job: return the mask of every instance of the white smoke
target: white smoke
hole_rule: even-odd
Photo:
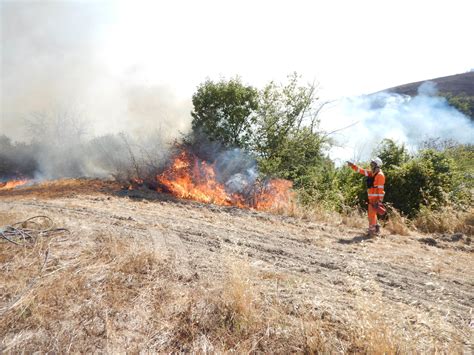
[[[35,142],[34,158],[39,164],[39,174],[49,178],[80,175],[95,176],[104,174],[103,161],[93,162],[88,158],[100,156],[99,152],[84,151],[85,147],[96,146],[87,144],[97,136],[125,132],[136,144],[145,145],[144,140],[137,137],[150,136],[153,132],[160,141],[169,141],[190,129],[191,100],[180,100],[173,93],[172,89],[166,86],[146,84],[138,78],[139,67],[127,72],[113,74],[104,59],[102,50],[107,44],[107,29],[114,21],[114,3],[107,1],[0,1],[1,47],[0,136],[7,136],[14,141]],[[103,139],[100,146],[111,140]]]
[[[322,114],[321,127],[328,132],[334,132],[330,135],[337,144],[330,152],[330,156],[338,165],[347,160],[366,160],[371,156],[378,143],[383,139],[387,138],[406,145],[410,149],[414,150],[423,142],[431,138],[448,139],[461,143],[474,143],[474,122],[450,105],[445,98],[438,96],[435,84],[431,82],[426,82],[419,87],[417,96],[413,97],[385,92],[370,95],[346,98],[335,103],[332,107]]]

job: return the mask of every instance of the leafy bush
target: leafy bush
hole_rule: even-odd
[[[252,125],[255,113],[258,107],[258,93],[256,89],[251,86],[247,86],[242,83],[239,78],[227,80],[223,80],[215,82],[208,80],[199,86],[197,91],[192,98],[194,109],[191,114],[193,118],[192,124],[193,132],[204,132],[212,141],[217,141],[227,147],[245,147],[249,144],[252,134]]]
[[[457,166],[452,157],[454,152],[447,150],[440,151],[433,149],[425,149],[410,157],[403,146],[399,146],[392,141],[385,140],[381,145],[377,153],[384,162],[384,172],[386,176],[386,184],[385,189],[386,193],[385,200],[410,218],[416,216],[422,207],[437,210],[446,205],[464,201],[468,198],[467,189],[461,189],[462,180],[459,175],[465,168]]]

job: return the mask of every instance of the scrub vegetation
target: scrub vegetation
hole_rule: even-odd
[[[325,104],[317,97],[317,85],[301,85],[295,73],[289,77],[286,84],[269,83],[261,92],[241,83],[239,78],[217,82],[207,81],[200,86],[193,97],[194,108],[193,133],[187,138],[191,140],[204,134],[212,141],[220,142],[226,146],[243,147],[251,152],[257,161],[262,174],[291,180],[297,192],[300,204],[311,209],[320,208],[341,213],[354,208],[365,208],[367,201],[366,187],[363,179],[345,166],[337,167],[328,157],[327,153],[332,143],[330,133],[319,131],[318,114]],[[382,169],[387,177],[385,202],[391,207],[391,216],[399,215],[412,227],[432,232],[454,232],[473,233],[473,207],[474,146],[431,138],[423,143],[415,152],[409,152],[404,145],[388,139],[382,140],[373,153],[384,161]]]

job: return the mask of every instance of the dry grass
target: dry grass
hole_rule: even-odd
[[[361,210],[357,208],[352,208],[354,209],[348,209],[341,214],[341,223],[349,227],[358,228],[366,228],[368,224],[367,217],[367,212]]]
[[[298,204],[293,204],[286,209],[281,209],[277,211],[271,211],[275,213],[282,215],[315,222],[321,222],[335,224],[342,224],[349,227],[364,228],[367,226],[367,217],[365,212],[357,208],[349,208],[341,214],[335,211],[331,211],[321,205],[306,206],[302,206]]]
[[[109,343],[120,349],[134,349],[130,342],[136,345],[146,339],[146,334],[134,330],[146,329],[151,322],[151,311],[159,308],[159,301],[163,296],[163,287],[157,280],[158,276],[169,273],[167,265],[153,252],[146,249],[144,244],[132,239],[127,241],[109,236],[100,235],[91,240],[87,238],[80,241],[70,238],[66,240],[40,240],[33,249],[23,249],[11,244],[3,244],[1,251],[2,271],[1,275],[2,295],[0,302],[2,345],[3,351],[35,350],[61,352],[69,351],[82,352],[95,351],[99,349],[106,350]]]
[[[421,210],[419,216],[412,220],[408,220],[395,209],[388,206],[388,216],[382,224],[389,232],[399,235],[406,236],[410,235],[411,231],[417,231],[425,233],[462,233],[470,236],[474,236],[474,210],[462,211],[456,211],[453,207],[448,207],[438,211],[434,211],[427,209]],[[341,224],[353,228],[366,228],[368,223],[367,220],[367,212],[357,208],[348,208],[341,213],[329,211],[322,206],[316,205],[309,207],[296,204],[291,204],[288,208],[271,212],[283,215],[318,222],[324,222],[334,224]]]
[[[178,315],[178,322],[174,328],[180,330],[174,334],[175,339],[168,344],[179,344],[178,348],[166,347],[158,349],[168,351],[195,351],[199,352],[218,351],[236,351],[240,353],[268,352],[275,353],[297,352],[313,354],[324,352],[347,352],[396,353],[404,344],[387,326],[382,318],[375,314],[371,305],[363,309],[373,323],[372,327],[359,321],[354,324],[336,318],[326,311],[318,312],[309,304],[300,304],[288,303],[265,293],[259,285],[261,281],[259,276],[241,262],[237,262],[231,269],[230,274],[222,285],[208,284],[192,294],[188,294],[182,310]],[[259,275],[269,280],[269,274]],[[283,278],[279,276],[275,278],[281,282]]]
[[[189,273],[179,267],[179,261],[159,248],[151,237],[138,237],[133,232],[117,234],[82,227],[88,221],[84,218],[70,236],[40,239],[34,248],[24,249],[8,243],[0,243],[0,352],[97,352],[110,353],[133,352],[168,352],[309,353],[382,353],[454,351],[460,342],[449,334],[427,344],[421,337],[427,334],[439,335],[439,329],[448,329],[441,319],[438,327],[432,319],[421,319],[418,330],[411,325],[414,308],[387,301],[382,295],[355,291],[345,300],[320,300],[325,292],[337,286],[331,284],[322,286],[319,296],[303,290],[306,274],[296,275],[287,270],[257,269],[241,258],[228,259],[220,273]],[[357,227],[366,223],[365,214],[352,210],[344,223],[344,216],[332,221]],[[3,213],[0,217],[0,225],[24,219],[23,214]],[[325,215],[317,209],[298,217],[331,220],[335,215]],[[333,308],[337,301],[347,307],[347,311]],[[133,225],[124,221],[124,228]],[[222,254],[213,254],[222,259]]]
[[[2,245],[0,259],[2,268],[0,276],[2,295],[0,300],[2,348],[3,352],[101,352],[112,353],[128,351],[199,352],[302,352],[306,353],[335,352],[394,353],[413,345],[401,340],[379,313],[380,307],[375,310],[373,304],[358,303],[357,318],[337,319],[328,310],[317,311],[309,304],[294,304],[276,294],[266,293],[265,283],[291,283],[288,277],[278,274],[256,272],[242,260],[230,261],[224,279],[210,280],[190,277],[176,273],[173,259],[159,254],[150,245],[149,241],[119,238],[112,235],[74,236],[65,240],[42,240],[32,249],[18,249],[13,245]]]
[[[399,235],[406,236],[410,235],[410,222],[404,217],[394,208],[389,208],[388,215],[388,221],[383,225],[387,230],[395,234]]]
[[[474,235],[474,209],[467,211],[457,211],[450,206],[439,211],[433,211],[426,209],[422,210],[419,215],[414,221],[414,226],[420,231],[427,233],[463,233],[467,235]]]

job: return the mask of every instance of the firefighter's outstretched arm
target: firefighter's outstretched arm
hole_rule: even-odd
[[[370,171],[357,166],[354,163],[347,161],[348,166],[352,168],[354,171],[359,173],[365,176],[371,176],[371,172]]]

